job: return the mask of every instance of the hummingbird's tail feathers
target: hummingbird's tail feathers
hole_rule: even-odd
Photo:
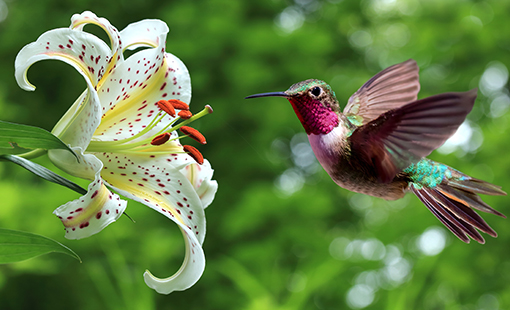
[[[453,200],[458,201],[472,208],[480,211],[497,215],[501,217],[506,218],[506,216],[500,212],[494,209],[484,202],[482,200],[479,196],[476,195],[477,191],[466,189],[461,189],[454,187],[450,184],[446,185],[439,185],[438,187],[443,195],[447,196],[449,199]],[[501,190],[493,194],[488,195],[502,195]]]
[[[500,186],[495,185],[485,181],[467,176],[469,178],[465,180],[448,180],[448,185],[454,188],[462,190],[479,194],[492,195],[507,195],[507,193],[502,190]]]
[[[444,177],[442,183],[438,186],[442,188],[443,194],[457,201],[462,201],[469,206],[480,211],[497,215],[506,218],[506,216],[494,209],[484,202],[482,200],[477,194],[494,195],[506,195],[506,193],[501,188],[501,187],[479,179],[473,178],[455,169],[448,167],[449,175]]]
[[[475,207],[469,203],[473,201],[471,196],[475,196],[481,201],[475,194],[460,190],[459,189],[456,196],[451,195],[446,189],[451,189],[446,185],[440,185],[434,188],[419,186],[421,185],[411,184],[410,189],[445,226],[462,241],[468,243],[470,242],[469,237],[478,242],[484,244],[485,240],[476,229],[497,238],[497,233],[474,211],[470,208]],[[489,209],[493,209],[486,205]],[[462,194],[468,194],[463,196]]]

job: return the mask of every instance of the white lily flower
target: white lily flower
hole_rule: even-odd
[[[18,54],[15,64],[17,83],[25,90],[36,89],[27,81],[26,72],[33,63],[47,59],[58,59],[71,65],[85,78],[87,88],[56,125],[51,132],[70,145],[79,157],[79,163],[70,152],[63,150],[50,150],[48,154],[51,161],[58,167],[72,175],[91,180],[87,194],[76,200],[60,206],[54,212],[62,221],[66,229],[66,238],[79,239],[95,234],[120,217],[126,207],[126,202],[108,190],[107,186],[128,198],[141,202],[177,223],[185,239],[186,253],[184,263],[177,273],[167,279],[158,279],[146,270],[144,278],[148,286],[163,294],[186,289],[198,281],[205,267],[205,257],[201,246],[205,236],[205,221],[204,208],[212,202],[217,188],[216,181],[211,180],[213,171],[210,165],[194,147],[180,145],[178,138],[189,136],[205,144],[204,136],[185,125],[213,110],[208,107],[193,116],[188,110],[191,94],[190,78],[187,68],[176,56],[165,52],[165,43],[168,26],[160,20],[145,20],[131,24],[119,33],[107,20],[87,11],[72,17],[70,27],[51,30],[41,35],[36,41],[25,46]],[[95,36],[82,30],[86,24],[95,24],[104,29],[109,36],[110,46]],[[124,59],[123,51],[139,47],[149,47]],[[185,134],[179,137],[177,129]],[[173,109],[182,110],[176,115]],[[195,160],[204,164],[198,166]]]

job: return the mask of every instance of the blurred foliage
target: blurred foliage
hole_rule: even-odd
[[[59,308],[100,309],[330,309],[510,309],[510,226],[508,220],[485,214],[486,221],[500,234],[497,239],[488,237],[486,245],[461,243],[413,196],[392,202],[354,194],[337,187],[312,157],[303,130],[290,105],[283,98],[269,98],[246,102],[243,98],[254,93],[285,90],[293,83],[312,77],[328,81],[343,102],[376,72],[390,65],[414,57],[421,68],[421,97],[448,91],[462,91],[479,86],[479,95],[474,109],[460,133],[431,158],[475,176],[510,189],[508,147],[509,117],[508,75],[510,44],[509,1],[431,0],[366,0],[362,1],[284,0],[241,1],[237,0],[170,1],[136,0],[105,1],[87,0],[0,0],[0,62],[0,119],[50,129],[86,86],[80,75],[65,64],[54,61],[36,63],[27,75],[38,90],[25,93],[14,80],[14,60],[18,50],[49,29],[68,26],[72,14],[88,10],[106,18],[119,29],[146,17],[165,20],[171,29],[167,39],[167,50],[181,58],[190,70],[193,88],[192,111],[211,103],[216,113],[199,121],[198,128],[207,136],[208,144],[200,149],[212,164],[220,186],[215,201],[207,210],[208,232],[204,247],[207,259],[206,271],[200,281],[188,291],[163,296],[146,287],[141,276],[146,267],[159,276],[171,275],[180,265],[184,254],[181,234],[167,219],[139,204],[130,201],[127,211],[136,223],[124,217],[97,235],[80,241],[66,241],[60,221],[50,212],[59,205],[78,197],[73,192],[40,180],[17,166],[0,164],[0,228],[25,230],[47,236],[68,245],[82,257],[83,264],[64,256],[50,255],[20,263],[0,266],[0,309]],[[507,197],[483,197],[493,207],[509,215]],[[104,36],[95,26],[87,29]],[[44,157],[37,162],[51,166]]]

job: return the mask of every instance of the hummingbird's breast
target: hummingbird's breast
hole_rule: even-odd
[[[311,147],[319,162],[335,183],[342,187],[351,191],[365,194],[389,200],[395,200],[403,197],[406,191],[408,184],[408,180],[403,176],[396,176],[394,180],[390,183],[381,183],[371,165],[362,161],[362,157],[352,153],[349,138],[352,132],[352,128],[341,121],[339,125],[330,132],[322,135],[310,134],[308,136]]]

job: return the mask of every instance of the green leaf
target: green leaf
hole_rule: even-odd
[[[39,235],[26,232],[4,229],[0,228],[0,264],[4,264],[18,262],[52,252],[56,252],[69,255],[75,258],[81,262],[80,257],[72,250],[58,242],[49,238]]]
[[[57,137],[48,131],[44,129],[37,127],[0,121],[0,154],[20,154],[32,149],[66,149],[76,155],[69,147]]]
[[[10,161],[19,165],[40,177],[51,182],[64,186],[82,195],[86,195],[87,190],[75,183],[57,174],[43,166],[31,161],[18,156],[12,155],[0,155],[0,161]]]

